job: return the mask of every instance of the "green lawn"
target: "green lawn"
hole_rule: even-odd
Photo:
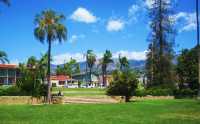
[[[60,88],[54,87],[56,88],[53,88],[52,92],[54,93],[58,93],[59,90],[63,92],[62,93],[66,96],[73,96],[71,97],[76,96],[105,96],[105,89],[97,88]]]
[[[200,102],[193,100],[147,100],[145,101],[141,101],[124,104],[79,104],[57,105],[41,105],[37,106],[25,105],[0,105],[0,124],[200,124]]]

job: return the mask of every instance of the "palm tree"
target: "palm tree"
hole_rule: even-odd
[[[66,27],[61,23],[61,21],[66,18],[62,15],[58,14],[55,12],[51,10],[48,10],[44,11],[39,15],[36,16],[35,21],[36,27],[34,30],[34,34],[37,39],[42,43],[46,40],[48,44],[48,68],[47,75],[48,87],[48,94],[47,98],[49,103],[51,102],[51,95],[50,91],[51,89],[50,78],[51,70],[50,66],[51,64],[50,60],[51,52],[51,48],[52,42],[60,41],[58,42],[62,43],[61,42],[66,40],[67,35],[67,31]]]
[[[43,82],[44,82],[46,78],[47,72],[48,68],[47,70],[48,66],[48,53],[45,53],[45,55],[44,53],[39,61],[39,66],[40,76]],[[52,57],[49,58],[51,58],[50,61],[52,61]]]
[[[88,50],[87,53],[86,57],[87,61],[87,65],[89,68],[90,82],[90,86],[92,83],[92,69],[95,64],[96,60],[96,56],[93,52],[92,50]],[[87,75],[87,72],[86,73]]]
[[[10,63],[9,62],[7,55],[4,51],[0,51],[0,62],[4,64],[6,63]]]
[[[123,71],[124,69],[129,67],[129,63],[127,58],[125,56],[123,57],[122,58],[120,54],[119,56],[119,60],[120,66],[120,70]]]
[[[107,52],[105,52],[101,61],[102,68],[102,72],[103,86],[106,86],[106,80],[107,72],[107,68],[108,64],[113,62],[112,58],[112,54],[111,51],[107,50],[105,51]]]

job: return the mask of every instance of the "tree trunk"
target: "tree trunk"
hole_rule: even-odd
[[[104,77],[104,85],[106,88],[107,84],[107,66],[105,64]]]
[[[104,86],[104,70],[102,66],[102,86]]]
[[[162,73],[164,73],[163,66],[163,30],[162,23],[163,19],[162,14],[162,0],[159,0],[159,19],[160,17],[159,22],[159,38],[160,36],[159,43],[160,41],[159,45],[160,43],[159,59],[159,72],[160,70],[159,75],[159,80],[162,85],[163,85],[164,81],[163,83],[163,77]]]
[[[130,97],[129,96],[125,96],[125,102],[130,102]]]
[[[92,68],[90,68],[90,86],[92,83]]]
[[[51,78],[50,80],[51,74],[51,69],[50,65],[51,67],[50,63],[51,65],[50,59],[51,61],[51,42],[49,39],[48,43],[49,47],[48,48],[48,69],[47,73],[48,77],[47,75],[48,87],[48,93],[47,91],[48,95],[47,93],[47,98],[49,105],[51,102]]]

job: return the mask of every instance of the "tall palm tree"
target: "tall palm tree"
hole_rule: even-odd
[[[0,51],[0,62],[4,64],[7,63],[9,63],[8,57],[6,53],[4,51]]]
[[[125,56],[123,57],[122,58],[120,54],[119,57],[120,69],[122,72],[125,68],[129,67],[129,63],[127,58]]]
[[[107,70],[108,64],[113,62],[112,58],[112,54],[111,51],[107,50],[105,51],[107,52],[105,52],[101,61],[102,68],[102,72],[103,86],[106,86],[106,82]]]
[[[93,52],[92,50],[88,50],[87,53],[86,57],[87,59],[87,66],[89,67],[90,81],[90,86],[92,83],[92,69],[95,64],[96,60],[96,56]],[[87,75],[87,72],[86,73]]]
[[[42,13],[41,14],[36,16],[35,19],[36,28],[34,30],[34,34],[37,39],[42,43],[46,40],[48,44],[48,67],[47,72],[48,90],[48,94],[47,98],[49,103],[51,103],[51,89],[50,78],[51,70],[50,66],[51,64],[50,60],[51,52],[51,48],[52,42],[60,41],[58,42],[62,43],[61,42],[66,40],[67,36],[67,30],[65,26],[60,22],[66,18],[62,15],[58,14],[52,10],[45,10],[47,11],[42,11]]]
[[[200,50],[199,37],[199,4],[198,6],[199,2],[200,1],[196,0],[196,19],[197,25],[196,23],[197,31],[197,40],[198,54],[198,76],[199,88],[198,97],[200,100]]]

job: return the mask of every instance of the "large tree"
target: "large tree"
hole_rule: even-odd
[[[189,50],[187,49],[182,50],[181,54],[178,56],[177,61],[176,72],[177,72],[179,88],[182,89],[186,88],[190,88],[192,90],[197,90],[199,86],[198,81],[198,47],[196,47]]]
[[[148,86],[151,87],[155,87],[159,86],[167,88],[172,87],[174,86],[173,75],[172,66],[173,68],[173,63],[172,63],[174,51],[173,50],[174,39],[175,35],[175,31],[173,27],[173,22],[171,17],[172,11],[172,2],[171,2],[167,0],[152,0],[152,6],[149,10],[149,16],[151,20],[150,26],[151,28],[151,33],[149,39],[150,42],[148,51],[149,51],[147,55],[146,72],[148,80]]]
[[[93,52],[92,50],[88,50],[87,53],[86,57],[87,61],[87,66],[89,67],[90,81],[90,86],[92,83],[92,69],[95,64],[96,60],[96,56]],[[86,73],[87,75],[87,72]]]
[[[64,15],[58,14],[55,11],[51,10],[47,10],[42,12],[41,13],[35,17],[35,21],[36,27],[34,30],[34,34],[37,39],[42,43],[46,42],[44,41],[46,40],[48,44],[48,69],[47,73],[48,89],[48,102],[51,103],[51,85],[50,80],[51,70],[50,66],[51,64],[50,59],[51,53],[51,49],[52,43],[57,41],[61,43],[61,42],[66,40],[67,36],[67,31],[66,27],[62,24],[62,20],[66,19],[65,18]]]
[[[103,86],[106,86],[106,82],[107,78],[106,80],[107,74],[107,70],[108,64],[112,63],[113,62],[112,58],[112,54],[111,51],[107,50],[106,50],[101,61],[102,71]]]
[[[0,62],[4,64],[4,63],[8,62],[6,63],[9,63],[8,57],[6,53],[4,51],[0,51]]]
[[[199,41],[200,43],[199,38],[199,0],[196,0],[196,21],[197,25],[196,23],[197,31],[197,40],[198,54],[198,78],[199,88],[198,95],[198,99],[200,99],[200,45]]]

